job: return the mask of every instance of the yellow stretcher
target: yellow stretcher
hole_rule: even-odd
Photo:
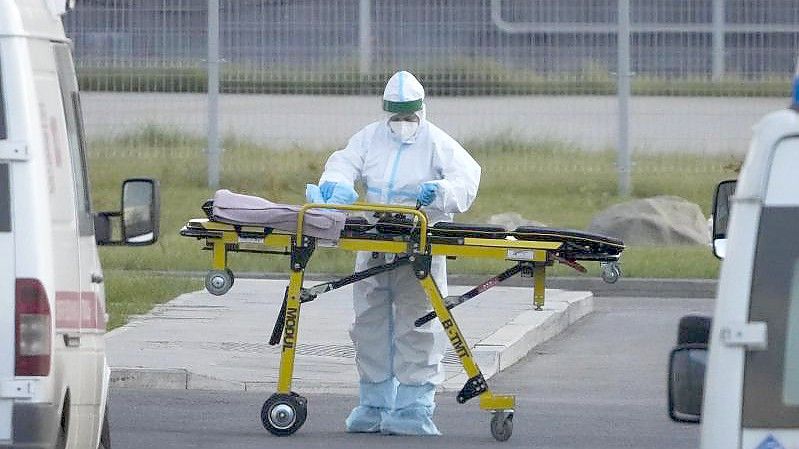
[[[234,275],[227,265],[229,252],[245,252],[290,256],[290,279],[270,343],[274,345],[283,341],[277,390],[263,405],[261,415],[263,426],[275,436],[291,435],[303,425],[307,415],[307,400],[291,390],[301,304],[314,300],[320,294],[405,265],[411,265],[434,310],[416,321],[417,326],[438,317],[469,379],[456,397],[461,404],[479,395],[481,409],[492,411],[491,434],[501,442],[511,437],[515,398],[511,395],[498,395],[491,392],[450,310],[516,274],[532,277],[534,309],[542,310],[545,299],[545,269],[557,262],[585,272],[581,262],[594,261],[602,264],[602,278],[608,282],[615,282],[620,276],[618,261],[625,245],[619,240],[584,232],[533,227],[521,227],[511,231],[495,226],[440,223],[429,227],[425,213],[417,208],[402,206],[365,204],[337,205],[307,204],[299,210],[296,232],[286,232],[254,225],[224,223],[214,219],[209,202],[203,208],[208,218],[191,220],[181,229],[181,235],[205,240],[205,248],[212,251],[212,268],[206,277],[206,288],[211,294],[222,295],[234,284]],[[303,288],[304,269],[321,241],[303,234],[303,222],[306,212],[312,209],[332,209],[348,212],[372,212],[382,217],[375,225],[363,219],[349,219],[338,241],[323,243],[343,250],[397,254],[392,262],[309,288]],[[464,257],[507,260],[514,266],[462,295],[444,298],[430,273],[431,257],[441,255],[451,258]]]

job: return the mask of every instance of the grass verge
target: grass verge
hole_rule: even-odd
[[[106,305],[109,316],[108,329],[113,329],[126,323],[129,316],[148,312],[154,306],[169,300],[182,293],[202,289],[203,285],[202,280],[182,277],[163,276],[138,273],[132,276],[132,273],[118,270],[105,270],[104,275],[107,301]]]
[[[559,74],[557,78],[550,78],[536,74],[502,70],[492,71],[481,70],[416,72],[428,94],[438,96],[467,95],[615,95],[617,88],[615,79],[606,71],[569,74]],[[223,68],[220,81],[220,90],[224,93],[259,94],[366,95],[381,95],[391,72],[381,73],[361,78],[356,71],[317,74],[261,71],[238,68]],[[78,68],[78,80],[82,91],[134,92],[206,92],[208,76],[202,68],[93,68]],[[791,78],[778,77],[750,80],[731,75],[721,81],[712,81],[704,77],[684,78],[669,78],[650,76],[637,76],[632,79],[632,94],[640,96],[696,96],[787,97],[790,93]]]

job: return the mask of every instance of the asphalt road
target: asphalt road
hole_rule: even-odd
[[[517,394],[517,405],[513,437],[501,447],[611,449],[624,448],[673,449],[698,447],[698,427],[671,423],[666,414],[666,375],[668,351],[674,343],[679,318],[690,311],[711,312],[713,302],[707,299],[597,298],[596,311],[553,340],[539,347],[525,359],[490,381],[495,392]],[[272,437],[261,427],[259,413],[261,405],[268,395],[264,393],[136,390],[120,390],[111,392],[111,420],[113,447],[117,449],[151,447],[166,448],[288,448],[391,447],[404,448],[421,447],[466,448],[497,444],[489,434],[489,413],[479,411],[476,402],[458,406],[452,393],[439,393],[436,420],[444,436],[440,438],[392,437],[377,435],[353,435],[343,432],[343,420],[357,399],[351,396],[309,394],[309,416],[304,427],[296,434],[287,438]]]
[[[617,147],[618,102],[615,96],[504,96],[500,97],[437,97],[428,99],[428,118],[459,141],[498,137],[537,142],[548,140],[573,143],[586,150],[602,150]],[[223,134],[276,148],[307,147],[327,151],[343,147],[351,135],[370,122],[383,117],[378,96],[245,95],[221,95],[220,100],[220,128]],[[691,152],[697,154],[744,154],[751,136],[751,128],[765,113],[787,107],[788,100],[783,98],[723,97],[634,97],[630,104],[630,141],[636,152],[656,153],[671,152]],[[91,137],[120,135],[139,129],[146,124],[155,124],[201,137],[205,136],[207,125],[206,99],[204,94],[118,93],[83,92],[82,99],[86,128]]]

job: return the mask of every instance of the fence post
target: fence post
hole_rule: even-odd
[[[365,79],[371,71],[371,55],[372,51],[371,46],[371,0],[360,0],[359,5],[359,69],[361,80]]]
[[[618,181],[618,192],[620,196],[625,197],[631,195],[631,158],[629,144],[629,105],[631,93],[630,79],[631,75],[630,60],[630,0],[618,0],[617,59],[618,57],[617,78],[618,122],[618,152],[617,159]]]
[[[712,11],[712,81],[718,81],[724,76],[725,68],[725,0],[713,0]]]
[[[219,54],[219,0],[208,0],[208,41],[207,48],[208,52],[207,71],[208,82],[207,103],[207,136],[208,170],[208,187],[215,190],[219,187],[220,173],[220,147],[218,126],[219,70],[220,59]]]

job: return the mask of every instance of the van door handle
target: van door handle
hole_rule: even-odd
[[[721,328],[720,335],[721,339],[724,345],[732,347],[742,347],[747,350],[754,351],[762,351],[767,350],[768,335],[766,322],[750,322],[746,323],[729,323]]]
[[[102,275],[96,273],[92,273],[91,278],[91,282],[96,284],[100,284],[104,282],[104,279]]]
[[[79,347],[81,343],[81,338],[79,334],[74,334],[66,333],[63,335],[65,346],[68,347]]]

